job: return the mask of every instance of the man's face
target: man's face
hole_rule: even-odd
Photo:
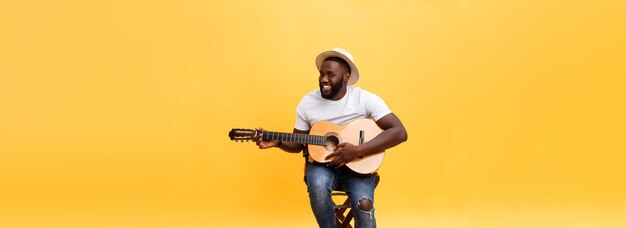
[[[344,86],[344,77],[347,81],[349,75],[345,69],[338,63],[334,61],[324,61],[321,67],[320,71],[319,80],[319,84],[322,97],[326,99],[337,100],[336,96],[341,90]]]

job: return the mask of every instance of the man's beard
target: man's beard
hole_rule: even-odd
[[[320,82],[319,84],[321,96],[325,99],[330,99],[337,95],[341,89],[343,85],[343,78],[336,84],[331,83],[331,90],[330,94],[326,95],[324,94],[323,90],[323,86]]]

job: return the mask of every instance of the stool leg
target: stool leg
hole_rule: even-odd
[[[354,209],[350,209],[347,214],[345,220],[344,218],[343,224],[348,228],[352,228],[350,224],[351,220],[353,219],[353,215],[352,210]]]
[[[342,205],[348,207],[340,208],[336,209],[335,218],[336,224],[337,222],[337,227],[353,228],[350,224],[351,220],[353,219],[352,210],[350,203],[350,199],[348,198],[347,198]],[[346,215],[344,215],[346,211],[349,207],[350,209]]]

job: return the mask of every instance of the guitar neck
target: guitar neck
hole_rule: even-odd
[[[304,144],[324,146],[325,145],[326,137],[323,136],[295,133],[273,132],[269,131],[262,131],[263,136],[262,137],[263,140],[277,140]]]

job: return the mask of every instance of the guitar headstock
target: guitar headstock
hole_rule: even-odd
[[[229,132],[229,136],[230,140],[235,141],[247,141],[251,140],[257,135],[257,131],[252,129],[246,129],[234,128]]]

